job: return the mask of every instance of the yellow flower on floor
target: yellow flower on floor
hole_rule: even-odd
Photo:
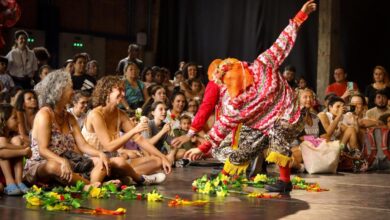
[[[162,201],[163,197],[162,199],[162,195],[156,192],[151,192],[147,194],[147,201],[149,202]]]
[[[126,213],[126,209],[124,208],[119,208],[114,211],[117,212],[119,214],[125,214]]]
[[[91,196],[89,197],[96,198],[100,198],[100,195],[102,190],[101,188],[93,187],[89,194]]]
[[[209,194],[210,193],[212,189],[212,186],[209,180],[204,186],[204,187],[203,189],[199,189],[199,193]]]
[[[296,176],[292,179],[297,182],[301,182],[302,180],[303,179],[297,176]]]
[[[221,182],[219,178],[217,177],[213,182],[214,187],[217,187],[219,184]]]
[[[224,189],[217,191],[216,190],[216,195],[219,197],[223,197],[227,196],[227,192],[228,194],[227,190],[222,190]]]
[[[254,179],[254,183],[265,182],[267,182],[268,179],[266,175],[264,174],[257,174]]]
[[[37,193],[40,193],[42,189],[38,187],[35,185],[33,185],[32,188],[33,191]]]
[[[230,181],[230,180],[229,176],[223,175],[218,176],[220,177],[221,181]]]
[[[251,198],[257,198],[262,196],[264,194],[257,192],[253,192],[247,195],[247,196]]]
[[[53,206],[49,205],[45,208],[49,211],[67,211],[71,209],[70,206],[68,206],[61,204],[57,204]]]
[[[59,199],[61,199],[61,197],[58,193],[54,192],[50,192],[49,191],[48,196],[53,197]]]
[[[26,198],[27,203],[29,203],[31,205],[35,206],[39,206],[43,204],[41,200],[37,197],[33,196],[29,197]]]

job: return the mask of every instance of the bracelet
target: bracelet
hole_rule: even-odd
[[[308,18],[308,14],[307,14],[304,12],[300,10],[296,15],[293,20],[299,24],[300,25]]]

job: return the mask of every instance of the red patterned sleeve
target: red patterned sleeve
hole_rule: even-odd
[[[210,80],[206,87],[202,103],[201,104],[198,111],[195,116],[191,125],[191,130],[196,133],[200,131],[203,127],[210,116],[214,110],[216,105],[217,105],[219,99],[220,89],[218,85],[214,82]]]

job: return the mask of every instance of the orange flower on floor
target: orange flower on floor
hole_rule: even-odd
[[[207,204],[208,202],[209,201],[201,200],[191,201],[183,199],[181,199],[177,194],[174,199],[170,201],[169,200],[168,206],[170,207],[187,206],[203,206]]]

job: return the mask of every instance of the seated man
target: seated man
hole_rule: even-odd
[[[379,119],[381,116],[387,113],[390,113],[390,109],[387,104],[388,102],[388,98],[386,92],[382,90],[380,90],[376,92],[375,99],[375,107],[368,110],[367,111],[365,117],[362,121],[362,126],[366,128],[374,127],[383,125],[383,124]]]
[[[347,82],[347,74],[343,68],[339,67],[334,70],[334,75],[335,82],[327,86],[325,93],[327,94],[331,93],[335,93],[338,96],[346,100],[354,93],[358,93],[358,88],[356,83],[352,82]]]
[[[365,128],[369,128],[365,137],[367,139],[365,151],[370,169],[386,169],[390,168],[390,154],[389,150],[388,141],[389,130],[387,124],[387,119],[390,112],[390,109],[387,104],[388,100],[387,94],[384,90],[380,90],[376,92],[375,99],[375,107],[368,110],[365,117],[362,121],[362,123]]]

